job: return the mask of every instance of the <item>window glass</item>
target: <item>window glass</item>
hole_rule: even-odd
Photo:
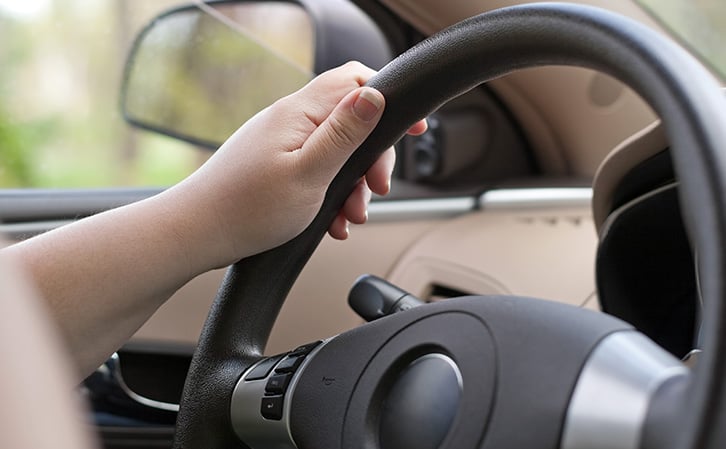
[[[178,181],[195,169],[211,154],[208,150],[165,136],[133,128],[123,121],[119,105],[119,92],[126,56],[137,33],[160,12],[195,2],[172,0],[0,0],[0,160],[0,188],[47,187],[165,186]],[[247,33],[259,40],[267,37],[254,30],[264,28],[274,35],[276,17],[259,14],[236,14],[227,7],[214,16],[236,33]],[[312,38],[295,40],[297,47],[291,48],[273,40],[269,48],[288,57],[293,65],[312,68]]]
[[[726,41],[726,2],[722,0],[637,0],[647,11],[677,37],[720,76],[726,78],[726,53],[723,48]]]
[[[299,42],[312,42],[310,21],[305,11],[297,4],[267,1],[256,3],[230,3],[179,9],[158,17],[139,37],[130,56],[132,61],[125,73],[122,97],[124,116],[141,127],[158,131],[215,149],[247,119],[282,96],[292,93],[311,79],[312,50]]]

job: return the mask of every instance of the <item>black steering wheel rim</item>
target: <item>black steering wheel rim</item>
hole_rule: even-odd
[[[687,396],[689,404],[679,416],[681,430],[672,429],[672,447],[717,448],[724,435],[719,425],[726,417],[726,392],[723,383],[726,373],[726,312],[724,295],[726,232],[726,152],[719,149],[726,141],[726,103],[715,80],[685,51],[657,33],[633,21],[602,10],[570,4],[535,4],[502,9],[469,19],[427,39],[386,66],[368,83],[386,95],[387,105],[381,122],[333,180],[319,214],[302,234],[278,248],[241,261],[231,267],[210,312],[190,369],[177,423],[176,447],[233,447],[239,444],[229,422],[229,402],[234,385],[242,372],[260,358],[271,329],[288,292],[354,184],[384,149],[396,142],[410,125],[432,112],[442,104],[481,83],[518,69],[547,65],[573,65],[600,70],[625,82],[644,98],[661,117],[671,146],[680,188],[682,215],[699,255],[700,274],[705,306],[703,334],[705,353],[695,371]]]

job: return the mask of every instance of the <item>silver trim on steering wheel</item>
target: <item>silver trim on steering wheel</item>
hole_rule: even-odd
[[[335,337],[323,341],[306,355],[302,363],[293,375],[289,385],[286,390],[281,420],[270,420],[263,417],[260,412],[260,402],[265,395],[265,385],[274,372],[272,368],[265,378],[253,380],[245,380],[245,378],[264,359],[249,368],[241,375],[233,392],[230,407],[230,416],[233,429],[239,439],[252,449],[297,449],[290,428],[290,399],[293,395],[301,374],[320,349]]]
[[[650,404],[657,389],[665,382],[674,377],[688,375],[689,371],[681,362],[644,335],[634,331],[613,333],[602,340],[587,360],[576,385],[567,413],[561,445],[561,449],[639,449],[643,429]]]

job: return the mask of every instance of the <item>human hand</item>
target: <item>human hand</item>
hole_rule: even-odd
[[[199,259],[199,252],[205,255],[211,267],[225,266],[239,259],[278,246],[299,234],[312,220],[319,209],[329,184],[345,162],[376,126],[382,114],[385,102],[383,95],[374,89],[362,86],[376,72],[358,63],[349,63],[319,76],[299,91],[280,100],[259,113],[237,130],[199,170],[168,192],[182,209],[180,213],[187,221],[185,228],[198,230],[194,239],[201,245],[189,252]],[[372,192],[388,194],[395,155],[389,148],[358,183],[329,229],[329,234],[335,239],[345,239],[348,235],[348,223],[365,223],[367,216],[367,206]],[[409,134],[422,134],[426,128],[426,121],[420,121],[409,130]]]

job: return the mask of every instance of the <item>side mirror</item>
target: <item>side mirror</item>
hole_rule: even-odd
[[[212,149],[216,148],[243,123],[275,100],[300,88],[316,74],[354,59],[378,69],[391,60],[392,52],[381,31],[370,18],[347,0],[251,1],[225,1],[192,4],[166,12],[157,17],[139,33],[127,59],[121,92],[121,108],[124,117],[130,124]]]

